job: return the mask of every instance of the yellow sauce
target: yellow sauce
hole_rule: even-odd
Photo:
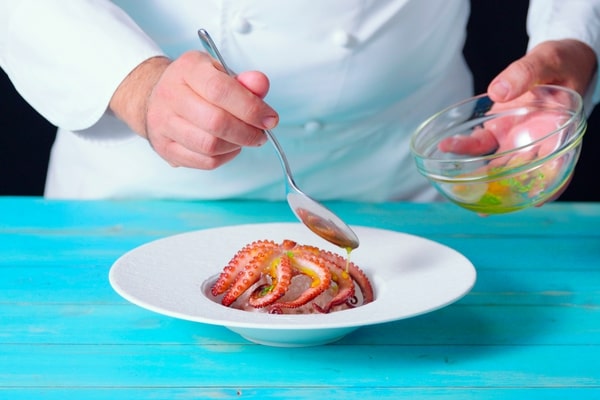
[[[346,262],[346,266],[345,273],[347,274],[349,271],[350,258],[352,250],[354,250],[350,247],[347,247],[345,248],[347,253]]]
[[[548,194],[547,185],[552,183],[544,170],[539,169],[518,175],[486,183],[481,182],[458,184],[452,188],[451,199],[456,203],[462,207],[483,214],[494,214],[505,213],[519,210],[527,207],[544,197]]]

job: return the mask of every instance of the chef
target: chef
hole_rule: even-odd
[[[472,78],[462,54],[469,11],[468,0],[325,0],[316,5],[300,0],[277,1],[185,0],[76,0],[3,0],[0,4],[0,64],[22,96],[58,129],[49,164],[45,196],[49,198],[140,198],[212,199],[235,198],[276,200],[284,198],[284,181],[277,157],[261,130],[272,127],[288,157],[298,185],[313,197],[323,200],[387,201],[392,200],[429,201],[437,199],[434,190],[417,172],[409,151],[409,136],[422,121],[450,104],[472,95]],[[498,101],[510,100],[536,83],[553,83],[572,87],[586,97],[588,106],[596,103],[597,54],[600,50],[600,0],[531,0],[528,18],[529,53],[508,67],[490,85],[489,94]],[[204,52],[197,36],[199,27],[209,31],[237,78],[230,77]]]

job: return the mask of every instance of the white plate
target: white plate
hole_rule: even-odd
[[[114,263],[109,274],[110,282],[116,292],[132,303],[155,312],[177,318],[204,323],[224,326],[253,342],[275,346],[304,346],[324,344],[337,340],[359,327],[403,319],[426,313],[448,305],[465,295],[475,283],[476,273],[471,262],[455,250],[426,239],[393,231],[364,227],[353,227],[360,239],[360,247],[352,252],[351,259],[370,277],[375,293],[375,299],[372,303],[352,309],[324,314],[296,315],[277,315],[244,311],[225,307],[206,297],[208,287],[235,253],[246,244],[259,239],[283,240],[290,239],[303,244],[310,244],[345,255],[344,251],[320,239],[301,224],[291,223],[270,223],[232,226],[185,233],[150,242],[125,254]]]

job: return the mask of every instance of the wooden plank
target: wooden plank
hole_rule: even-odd
[[[547,271],[536,265],[532,267],[527,265],[517,268],[513,265],[503,270],[499,265],[490,264],[492,269],[478,268],[478,276],[474,288],[463,301],[473,304],[498,304],[559,305],[564,304],[596,306],[600,303],[600,275],[596,268],[557,268]],[[0,281],[0,304],[39,303],[72,303],[125,304],[124,300],[116,294],[110,286],[108,279],[110,261],[103,264],[93,263],[89,265],[74,263],[68,263],[57,265],[52,264],[45,266],[41,263],[37,265],[24,264],[19,266],[0,266],[2,277]]]
[[[428,237],[452,248],[465,255],[478,269],[529,270],[547,271],[552,270],[588,270],[597,271],[600,266],[600,238],[588,237],[529,239],[524,239],[505,237],[492,239],[477,237],[443,237],[438,234]],[[117,258],[138,246],[158,238],[138,235],[134,237],[122,238],[89,238],[84,241],[80,238],[66,237],[59,240],[45,237],[33,237],[21,241],[11,238],[6,243],[7,250],[0,248],[0,268],[12,268],[21,266],[33,269],[37,267],[69,267],[73,268],[110,267]],[[365,247],[355,251],[369,251]]]
[[[489,236],[445,235],[436,232],[425,237],[446,245],[462,253],[474,262],[478,268],[531,269],[597,269],[600,265],[600,236],[543,236],[525,237],[521,234],[511,233],[501,236]],[[53,265],[71,264],[75,267],[94,265],[109,265],[126,252],[138,246],[161,237],[135,232],[133,234],[107,235],[101,231],[93,234],[84,231],[72,233],[62,231],[26,234],[0,234],[0,267],[24,265],[30,267],[41,263]],[[356,251],[368,251],[368,249],[360,248]],[[181,232],[170,232],[174,234]]]
[[[525,238],[514,234],[514,237],[507,237],[491,239],[484,237],[444,238],[438,236],[431,238],[460,252],[470,259],[477,269],[527,270],[548,271],[562,270],[569,271],[579,271],[584,270],[597,271],[600,266],[600,237],[577,237]]]
[[[263,212],[248,212],[264,203],[224,202],[205,203],[161,202],[49,202],[8,198],[0,201],[5,207],[0,219],[0,266],[42,262],[83,264],[110,263],[126,251],[152,240],[186,231],[236,223],[269,222],[276,220],[294,221],[284,203],[275,203]],[[558,206],[548,205],[539,209],[512,214],[483,218],[464,213],[448,204],[407,204],[361,205],[351,209],[345,203],[336,204],[338,208],[354,212],[358,224],[380,226],[430,238],[453,247],[473,260],[479,268],[547,268],[549,262],[551,268],[597,268],[600,264],[600,232],[594,228],[600,225],[600,206],[591,204],[575,205],[567,214],[556,212]],[[31,211],[25,214],[11,211],[11,207],[22,208],[25,204]],[[554,257],[545,257],[550,250]]]
[[[535,306],[513,305],[472,305],[460,303],[414,318],[361,328],[342,340],[339,345],[446,345],[450,344],[480,346],[485,345],[600,345],[600,307],[565,305],[543,305]],[[21,304],[23,305],[0,305],[0,344],[14,345],[31,344],[53,344],[144,345],[172,343],[187,344],[249,344],[246,340],[224,328],[176,319],[147,311],[132,305],[64,304],[47,305]]]
[[[42,234],[56,230],[65,232],[81,230],[114,235],[120,235],[139,230],[159,236],[172,233],[225,225],[270,222],[297,222],[286,203],[280,202],[250,202],[234,201],[200,202],[155,201],[52,201],[5,197],[0,199],[0,232]],[[373,204],[329,202],[328,206],[353,224],[379,227],[419,234],[507,236],[513,234],[543,236],[565,236],[565,226],[569,227],[569,236],[600,237],[600,232],[592,227],[600,225],[600,205],[593,203],[555,203],[514,213],[483,218],[448,203],[397,203]],[[561,212],[568,206],[568,213]],[[26,206],[27,213],[20,212]]]
[[[224,387],[289,387],[291,381],[295,386],[309,388],[352,387],[417,388],[423,387],[440,388],[600,388],[600,372],[597,367],[599,345],[527,346],[513,345],[485,346],[438,345],[430,346],[353,346],[351,351],[344,346],[324,346],[304,348],[274,348],[257,345],[186,345],[170,344],[149,346],[143,345],[47,345],[0,345],[0,352],[3,356],[0,378],[0,387],[13,388],[70,387],[74,388],[191,387],[219,388]]]
[[[600,388],[579,388],[573,387],[559,388],[415,388],[383,387],[379,388],[367,387],[350,388],[333,386],[318,388],[279,387],[275,388],[268,386],[237,386],[233,385],[207,388],[198,385],[189,387],[115,388],[60,388],[54,387],[38,388],[0,389],[0,398],[15,400],[43,399],[48,400],[63,400],[72,398],[89,400],[110,399],[146,400],[161,399],[252,399],[271,400],[326,399],[330,400],[367,399],[406,399],[425,400],[429,399],[442,400],[502,400],[539,399],[550,400],[583,399],[591,400],[600,398]]]

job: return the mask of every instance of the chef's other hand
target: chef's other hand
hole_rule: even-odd
[[[173,167],[180,166],[208,170],[217,168],[237,156],[243,146],[260,146],[267,140],[262,130],[273,128],[278,122],[278,114],[263,101],[269,89],[269,79],[262,73],[254,71],[242,73],[235,78],[227,75],[220,66],[206,53],[191,51],[172,61],[164,57],[156,57],[147,60],[134,69],[121,84],[111,99],[110,108],[137,133],[148,140],[155,151]]]
[[[514,99],[528,91],[537,84],[551,84],[568,87],[584,95],[597,69],[597,61],[595,53],[589,46],[576,40],[566,39],[567,40],[549,41],[543,42],[532,49],[523,57],[509,65],[496,77],[492,81],[488,87],[488,95],[494,102],[506,102]]]
[[[514,62],[501,72],[490,84],[488,88],[488,95],[495,103],[492,109],[496,110],[508,107],[510,102],[524,95],[537,84],[553,84],[571,88],[583,95],[587,89],[597,68],[597,61],[594,51],[583,43],[575,40],[546,41],[535,47],[525,56]],[[442,151],[462,154],[479,155],[503,151],[515,147],[515,140],[522,129],[518,126],[512,125],[530,125],[537,138],[545,133],[543,127],[552,126],[552,116],[540,118],[535,118],[531,121],[519,119],[515,120],[504,118],[500,121],[488,122],[484,129],[475,130],[471,136],[460,136],[448,138],[439,144]]]
[[[493,80],[488,87],[488,96],[495,102],[493,109],[497,110],[509,106],[512,101],[517,101],[521,96],[526,97],[528,91],[538,84],[552,84],[571,88],[584,95],[597,69],[597,60],[593,50],[581,42],[574,40],[560,40],[541,43],[520,59],[512,63]],[[439,146],[442,151],[462,154],[479,155],[502,152],[517,146],[522,132],[526,132],[533,140],[540,139],[549,131],[554,130],[565,121],[557,121],[553,115],[538,115],[521,118],[504,118],[500,121],[492,121],[488,122],[468,136],[458,136],[445,139]],[[545,156],[554,150],[558,144],[554,138],[549,138],[539,145],[520,152],[516,155],[495,160],[489,167],[496,168],[513,164],[521,164],[533,159]],[[545,166],[546,179],[554,179],[555,174],[559,171],[562,162],[560,159]],[[556,198],[569,186],[567,181],[551,200]]]

